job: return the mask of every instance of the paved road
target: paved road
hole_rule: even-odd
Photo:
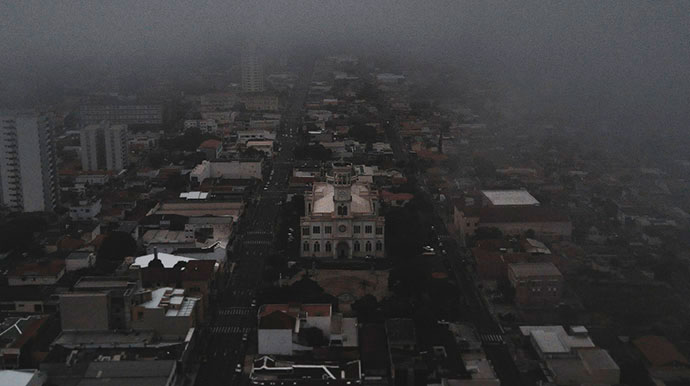
[[[289,105],[284,113],[277,139],[282,147],[273,160],[273,167],[258,190],[255,206],[248,218],[243,219],[243,229],[235,256],[237,264],[226,291],[221,294],[208,324],[200,333],[200,343],[193,358],[200,362],[195,384],[199,386],[218,385],[239,385],[247,382],[244,358],[249,349],[255,347],[256,310],[254,299],[257,290],[261,284],[265,258],[274,252],[274,235],[275,220],[279,213],[279,205],[284,200],[288,180],[292,169],[293,151],[299,140],[298,129],[300,125],[313,67],[311,61],[301,73]]]
[[[387,119],[386,133],[397,160],[408,161],[407,176],[410,183],[418,188],[416,194],[423,196],[434,204],[433,223],[436,239],[429,244],[444,256],[451,275],[454,275],[459,286],[459,298],[481,338],[488,358],[492,363],[503,385],[518,386],[523,384],[520,378],[520,374],[503,339],[503,330],[500,324],[490,312],[486,300],[482,297],[476,284],[477,280],[471,267],[469,254],[463,245],[458,245],[455,238],[449,233],[441,215],[442,209],[434,199],[428,189],[429,184],[423,174],[409,163],[412,159],[407,152],[399,132],[397,123],[394,116],[385,108],[381,110]]]

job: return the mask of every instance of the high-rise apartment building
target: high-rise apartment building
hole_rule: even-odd
[[[241,55],[241,83],[242,91],[249,93],[263,92],[264,90],[263,68],[261,59],[257,52],[256,45],[252,43],[248,43],[244,48]]]
[[[59,189],[56,168],[56,152],[53,134],[53,124],[50,116],[46,113],[26,112],[0,113],[0,202],[13,210],[29,212],[38,211],[52,211],[58,203]]]
[[[105,120],[113,124],[140,125],[159,125],[163,123],[163,106],[158,104],[142,104],[104,103],[102,104],[85,104],[80,107],[80,117],[82,125],[86,125],[97,124]]]
[[[97,170],[101,169],[114,170],[118,171],[126,168],[127,164],[128,145],[127,136],[127,125],[109,125],[106,121],[99,124],[89,125],[81,130],[80,137],[82,168],[84,170]]]

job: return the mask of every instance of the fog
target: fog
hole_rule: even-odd
[[[0,3],[0,66],[3,74],[0,89],[4,102],[41,91],[52,84],[66,85],[59,77],[83,76],[91,71],[127,70],[144,72],[156,66],[170,67],[175,60],[197,63],[231,61],[239,46],[248,39],[257,40],[265,53],[308,47],[359,54],[370,53],[392,54],[396,59],[452,64],[468,72],[483,72],[511,93],[512,101],[537,114],[557,114],[563,117],[617,126],[621,130],[628,126],[653,130],[675,129],[686,132],[690,113],[690,1],[644,2],[610,1],[344,1],[122,1],[52,2],[25,1]]]

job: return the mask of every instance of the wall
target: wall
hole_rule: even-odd
[[[481,226],[488,227],[495,227],[501,230],[504,235],[518,235],[523,233],[530,229],[534,231],[536,238],[541,239],[553,240],[554,239],[570,239],[572,232],[572,224],[569,222],[525,222],[523,223],[481,223]]]

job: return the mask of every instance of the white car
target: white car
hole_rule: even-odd
[[[431,248],[433,247],[426,245],[428,246],[424,246],[423,249],[426,252],[434,252],[434,248]]]

